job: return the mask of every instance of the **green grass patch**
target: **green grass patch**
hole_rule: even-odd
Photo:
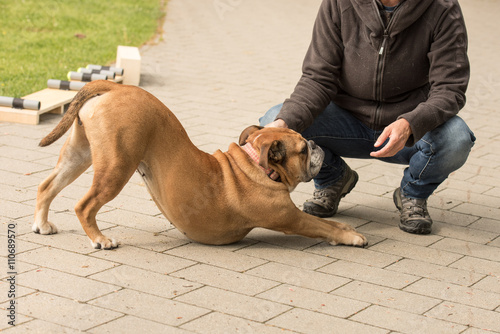
[[[0,0],[0,11],[2,18],[0,28],[0,96],[20,97],[45,88],[48,79],[66,80],[68,71],[74,71],[89,64],[108,65],[116,60],[117,45],[140,46],[154,37],[161,27],[161,22],[164,15],[164,0],[80,0],[76,1],[58,0]]]

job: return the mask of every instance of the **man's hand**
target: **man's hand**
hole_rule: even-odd
[[[273,127],[288,128],[288,127],[284,120],[280,119],[278,119],[266,125],[265,127]]]
[[[408,121],[404,119],[399,119],[386,127],[381,134],[374,145],[375,147],[379,147],[389,138],[388,143],[381,149],[370,154],[371,156],[376,158],[391,157],[403,149],[408,139],[412,133],[410,125]]]

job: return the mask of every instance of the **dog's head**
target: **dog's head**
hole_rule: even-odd
[[[323,161],[324,155],[323,150],[312,141],[308,141],[302,137],[299,133],[289,129],[279,128],[265,128],[257,126],[250,126],[244,130],[240,136],[239,141],[240,147],[249,142],[260,155],[259,164],[265,168],[271,168],[279,174],[282,182],[292,191],[300,182],[308,182],[319,173]]]

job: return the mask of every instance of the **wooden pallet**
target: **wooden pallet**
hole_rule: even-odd
[[[66,105],[70,103],[74,96],[76,95],[77,91],[70,91],[47,88],[23,97],[23,99],[37,100],[41,102],[40,110],[20,109],[5,107],[0,107],[0,121],[12,122],[35,125],[39,123],[40,115],[46,113],[51,113],[62,114]]]
[[[47,88],[23,97],[21,98],[39,101],[41,102],[40,110],[20,109],[0,106],[0,121],[35,125],[39,124],[41,114],[48,113],[63,114],[66,108],[77,93],[77,91],[65,90]],[[121,82],[123,77],[119,76],[112,80],[113,82]]]

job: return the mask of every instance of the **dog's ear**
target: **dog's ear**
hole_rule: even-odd
[[[260,152],[259,165],[265,168],[269,168],[269,160],[276,164],[281,163],[284,159],[286,155],[286,150],[285,146],[282,142],[278,140],[273,140],[275,141],[264,143],[261,147]]]
[[[248,127],[241,133],[241,134],[239,138],[239,145],[242,146],[247,143],[246,142],[247,138],[253,133],[259,130],[263,129],[263,127],[259,126],[253,125]]]

